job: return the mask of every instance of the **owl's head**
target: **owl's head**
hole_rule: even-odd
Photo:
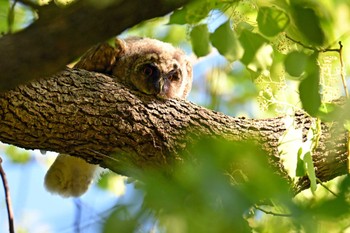
[[[117,39],[116,42],[116,47],[118,51],[118,56],[112,73],[117,77],[117,79],[133,86],[137,89],[147,94],[154,94],[164,98],[186,98],[192,86],[192,67],[188,57],[184,53],[182,50],[175,48],[171,45],[154,39],[146,38],[140,38],[132,37],[123,40]]]

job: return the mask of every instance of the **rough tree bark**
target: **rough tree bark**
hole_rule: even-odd
[[[101,74],[79,70],[67,69],[49,78],[40,80],[4,93],[0,95],[0,141],[29,149],[39,149],[67,153],[81,157],[92,163],[98,163],[102,166],[123,174],[127,173],[129,164],[141,168],[159,166],[163,166],[182,159],[183,153],[195,140],[202,136],[206,136],[234,141],[253,139],[263,148],[269,152],[271,164],[282,173],[285,173],[278,150],[278,141],[286,130],[283,117],[256,120],[252,119],[230,117],[218,112],[212,111],[183,100],[163,100],[134,91],[114,81],[109,77]],[[347,172],[347,134],[343,131],[339,132],[336,124],[328,125],[323,124],[320,139],[313,158],[317,176],[321,181],[326,181]],[[295,119],[299,127],[307,131],[310,127],[312,118],[302,113],[295,113]],[[297,191],[308,187],[308,179],[304,178],[297,185]]]
[[[126,29],[147,19],[162,16],[189,2],[189,0],[165,1],[167,0],[124,0],[104,1],[104,4],[93,1],[80,0],[69,6],[64,8],[57,7],[53,2],[49,5],[40,7],[37,10],[39,18],[28,27],[21,31],[14,34],[6,35],[0,38],[0,91],[7,90],[34,79],[51,75],[61,70],[93,45],[119,34]]]

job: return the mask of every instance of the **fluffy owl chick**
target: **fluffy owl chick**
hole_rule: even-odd
[[[157,40],[148,38],[131,37],[124,40],[116,39],[114,48],[106,43],[97,45],[88,51],[76,65],[75,67],[91,71],[95,71],[112,75],[117,81],[130,85],[138,90],[148,94],[154,94],[164,98],[186,98],[192,86],[192,67],[188,58],[181,49],[175,48],[171,45]]]
[[[90,49],[74,67],[78,68],[108,74],[118,81],[147,94],[158,96],[164,99],[171,98],[186,98],[190,91],[192,84],[192,67],[188,58],[182,50],[175,48],[171,45],[154,39],[146,38],[131,37],[123,40],[116,39],[114,48],[106,43],[100,44]],[[86,192],[93,180],[95,171],[99,166],[90,164],[81,159],[63,154],[59,154],[52,166],[49,169],[45,177],[45,186],[47,190],[53,193],[57,193],[64,197],[79,196]]]

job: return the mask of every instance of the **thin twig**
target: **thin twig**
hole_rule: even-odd
[[[75,206],[76,210],[74,225],[75,231],[73,232],[77,233],[80,233],[80,229],[81,219],[82,212],[81,199],[79,198],[75,198],[74,201]]]
[[[309,46],[306,45],[301,42],[294,39],[290,37],[286,34],[285,33],[285,37],[295,43],[298,44],[303,47],[307,49],[313,50],[314,51],[318,51],[316,48]]]
[[[343,50],[343,46],[341,41],[338,42],[339,46],[339,48],[337,49],[325,48],[327,49],[320,49],[310,46],[308,46],[299,41],[296,40],[292,38],[287,35],[285,35],[287,39],[288,39],[297,44],[307,49],[314,50],[312,51],[319,52],[336,52],[339,54],[339,58],[341,67],[341,77],[343,86],[345,93],[346,98],[349,98],[349,94],[345,78],[345,72],[343,58],[342,52]]]
[[[263,209],[260,207],[256,205],[254,205],[254,208],[263,212],[266,214],[268,214],[281,217],[292,217],[292,216],[291,214],[287,214],[277,213],[270,211],[266,211],[268,210]]]
[[[301,42],[296,40],[292,38],[286,34],[285,37],[295,43],[303,47],[304,48],[317,52],[338,52],[338,53],[340,52],[342,47],[338,49],[334,48],[318,48],[306,45]]]
[[[317,178],[317,182],[324,188],[328,191],[333,195],[336,197],[339,197],[336,193],[331,190],[325,185],[323,183],[319,178]]]
[[[8,214],[9,230],[10,233],[15,233],[14,222],[14,215],[13,213],[11,201],[9,187],[7,182],[6,175],[2,167],[2,160],[0,157],[0,174],[2,179],[5,195],[7,210]]]

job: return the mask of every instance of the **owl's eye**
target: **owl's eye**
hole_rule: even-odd
[[[168,73],[168,77],[170,81],[178,81],[180,79],[179,74],[180,73],[176,70],[174,70]]]
[[[145,65],[144,65],[141,71],[145,76],[155,78],[159,77],[160,71],[159,73],[159,69],[155,66],[151,64],[147,64]]]

